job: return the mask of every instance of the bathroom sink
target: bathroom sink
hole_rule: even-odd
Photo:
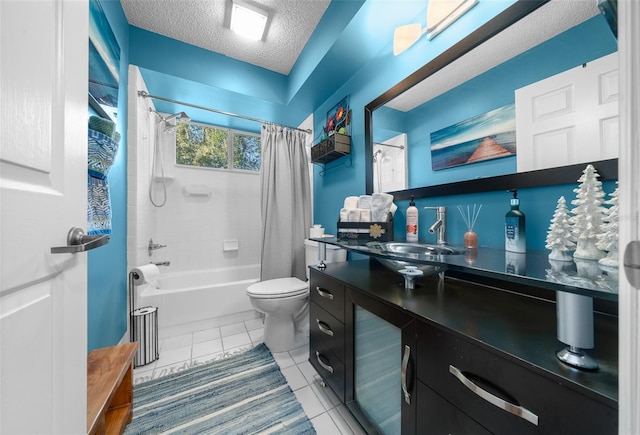
[[[414,266],[425,275],[432,275],[446,270],[446,265],[430,264],[423,264],[411,261],[411,259],[430,260],[437,261],[439,256],[460,255],[465,254],[464,250],[448,246],[418,243],[402,242],[397,242],[372,242],[368,245],[371,250],[379,251],[380,254],[392,256],[396,258],[382,257],[376,257],[384,266],[396,272],[409,266]]]
[[[439,245],[405,242],[381,242],[377,244],[382,251],[389,252],[400,255],[406,255],[409,257],[417,255],[437,256],[444,255],[460,255],[465,253],[464,250],[445,245]]]

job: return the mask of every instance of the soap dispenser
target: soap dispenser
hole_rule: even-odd
[[[411,199],[409,206],[406,211],[406,242],[418,242],[418,210],[415,204],[413,195]]]
[[[514,195],[510,202],[511,206],[505,217],[505,250],[510,252],[525,253],[526,249],[525,224],[525,216],[523,212],[519,210],[519,200],[517,196],[517,189],[510,189],[509,191]]]

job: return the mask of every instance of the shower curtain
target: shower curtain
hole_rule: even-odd
[[[305,147],[307,133],[274,125],[263,125],[261,133],[262,157],[260,176],[261,180],[262,243],[261,252],[261,280],[288,277],[295,277],[306,281],[306,270],[304,241],[311,223],[310,185],[307,155]]]

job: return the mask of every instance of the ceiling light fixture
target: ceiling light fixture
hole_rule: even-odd
[[[231,10],[230,29],[240,35],[253,40],[264,40],[270,15],[269,12],[242,0],[231,0]]]
[[[429,0],[426,19],[427,27],[423,28],[421,24],[417,23],[405,25],[396,28],[394,32],[393,51],[394,55],[398,55],[406,50],[414,44],[426,33],[428,39],[432,39],[477,4],[479,0]]]

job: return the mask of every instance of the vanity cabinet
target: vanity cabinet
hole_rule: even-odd
[[[463,421],[471,419],[492,433],[513,433],[524,434],[557,433],[561,434],[582,433],[612,434],[617,432],[616,427],[617,411],[566,387],[560,379],[551,379],[537,373],[527,364],[517,364],[499,352],[487,350],[478,342],[474,343],[457,336],[453,333],[423,322],[417,322],[417,377],[426,392],[439,395],[441,409],[448,408],[446,412],[454,414]],[[419,421],[418,433],[434,433],[443,429],[454,434],[458,419],[448,419],[429,420],[425,418]],[[418,415],[428,414],[432,399],[427,398],[424,403],[419,404]],[[448,421],[452,427],[441,427]]]
[[[310,301],[309,314],[310,328],[309,361],[327,385],[331,388],[341,401],[345,402],[345,327],[344,323],[345,289],[343,284],[312,269],[310,273]]]
[[[310,346],[309,361],[368,433],[435,434],[582,434],[617,434],[617,319],[610,315],[598,315],[595,322],[597,348],[592,351],[601,364],[598,371],[581,371],[565,365],[556,358],[555,352],[564,346],[556,338],[556,312],[554,302],[453,278],[426,277],[418,281],[416,290],[407,291],[401,286],[402,276],[377,268],[368,260],[328,264],[324,271],[311,267]]]

